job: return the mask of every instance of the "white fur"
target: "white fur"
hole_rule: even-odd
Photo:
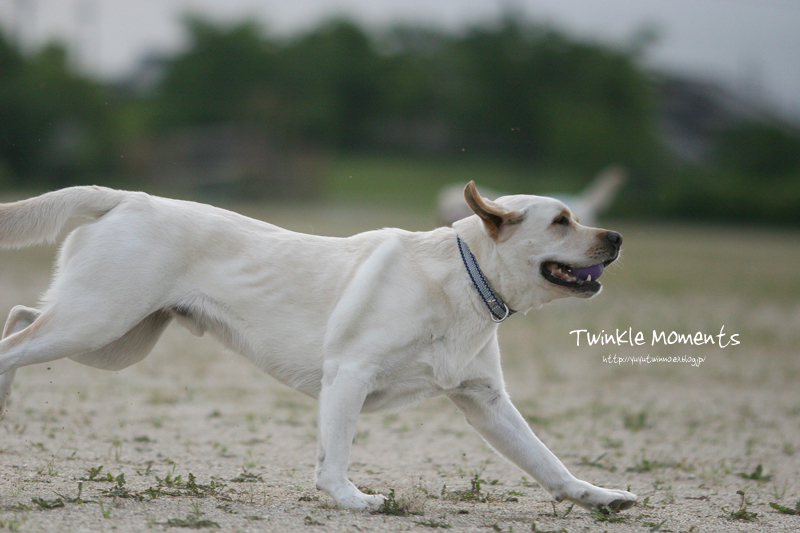
[[[16,306],[10,313],[0,346],[0,414],[18,367],[67,357],[92,367],[120,370],[144,358],[173,317],[197,336],[207,331],[285,384],[319,400],[319,447],[316,483],[346,509],[377,510],[384,497],[363,494],[345,476],[358,413],[410,404],[441,393],[450,396],[471,423],[494,448],[524,469],[558,500],[569,499],[587,508],[626,508],[636,500],[632,493],[598,488],[575,478],[536,437],[510,402],[504,389],[495,324],[467,275],[456,245],[456,232],[470,246],[490,284],[512,308],[523,312],[574,292],[545,280],[540,271],[541,261],[552,260],[582,266],[613,259],[604,231],[576,225],[553,225],[553,219],[568,210],[557,200],[530,196],[501,197],[493,207],[500,215],[515,214],[514,223],[492,228],[477,215],[429,232],[415,233],[392,229],[367,232],[343,239],[300,234],[206,205],[96,187],[74,187],[0,207],[0,247],[27,246],[54,239],[68,218],[81,215],[91,220],[70,233],[60,253],[57,270],[40,310]]]

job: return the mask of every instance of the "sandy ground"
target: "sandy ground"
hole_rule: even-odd
[[[578,477],[609,488],[629,488],[639,495],[639,505],[607,520],[563,503],[557,504],[525,474],[495,454],[442,397],[403,412],[364,415],[359,424],[348,473],[358,486],[394,496],[405,514],[367,514],[342,511],[314,488],[315,402],[282,386],[212,340],[196,338],[173,324],[148,359],[119,373],[98,371],[66,360],[19,370],[9,412],[0,422],[0,529],[28,532],[163,531],[181,527],[228,531],[422,531],[435,528],[469,532],[546,531],[798,531],[800,517],[777,512],[769,502],[793,509],[800,500],[800,366],[796,347],[800,342],[796,234],[760,240],[751,257],[741,257],[741,239],[720,230],[701,235],[677,228],[629,231],[624,267],[607,273],[605,293],[589,302],[560,302],[525,316],[515,316],[500,329],[509,391],[533,429]],[[18,303],[32,305],[46,285],[52,249],[3,252],[0,256],[0,314]],[[652,331],[718,334],[723,325],[727,338],[736,333],[739,346],[650,346]],[[643,346],[577,346],[572,330],[609,331],[628,328],[645,333]],[[609,364],[602,358],[613,356],[690,356],[703,363]],[[731,263],[732,256],[745,263],[769,253],[774,274],[767,281]]]

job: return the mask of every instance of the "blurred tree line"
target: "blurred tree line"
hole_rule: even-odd
[[[794,129],[758,120],[730,124],[713,132],[713,156],[702,164],[678,164],[661,143],[659,79],[637,66],[638,49],[620,50],[574,40],[551,28],[529,24],[509,17],[499,24],[451,34],[417,28],[398,28],[375,36],[346,21],[332,21],[305,35],[272,39],[253,21],[225,27],[191,17],[185,22],[190,41],[187,49],[164,61],[152,86],[136,89],[95,82],[70,70],[65,49],[53,44],[31,55],[23,55],[10,41],[0,35],[0,183],[1,187],[53,188],[69,184],[93,182],[120,185],[150,174],[163,181],[215,169],[217,179],[249,177],[270,164],[280,168],[273,173],[287,183],[269,192],[311,191],[303,176],[319,170],[308,164],[322,153],[392,153],[403,156],[449,158],[463,154],[514,162],[536,173],[554,171],[584,176],[586,181],[611,162],[626,167],[633,178],[615,211],[621,215],[690,217],[800,224],[800,138]],[[262,175],[253,183],[270,188]]]

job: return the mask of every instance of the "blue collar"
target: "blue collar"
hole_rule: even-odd
[[[509,308],[507,304],[492,289],[487,281],[478,265],[476,260],[466,243],[457,236],[457,241],[460,253],[468,274],[471,279],[473,284],[489,310],[493,321],[499,323],[515,312]]]

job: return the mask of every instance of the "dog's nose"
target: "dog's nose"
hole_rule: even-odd
[[[607,231],[605,234],[605,238],[614,245],[618,247],[622,244],[622,237],[619,233],[612,231]]]

